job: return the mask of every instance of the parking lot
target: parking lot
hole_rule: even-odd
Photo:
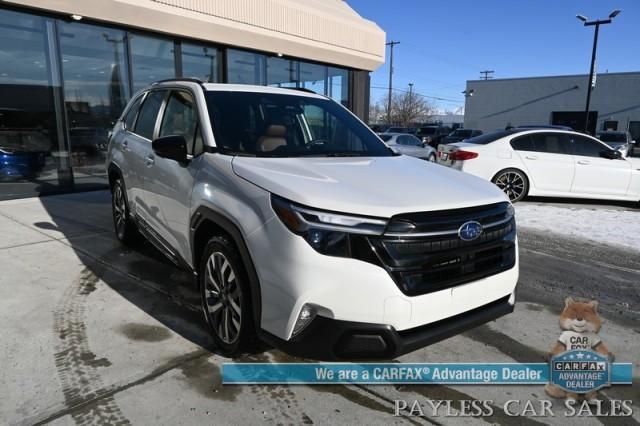
[[[397,423],[457,424],[471,421],[464,417],[393,417],[393,400],[452,399],[454,411],[459,409],[461,400],[492,399],[499,408],[510,398],[520,400],[544,398],[544,390],[538,386],[222,386],[220,379],[221,363],[231,361],[217,355],[205,328],[197,294],[186,274],[175,268],[147,244],[125,249],[113,236],[108,191],[93,192],[0,202],[0,316],[2,323],[0,420],[4,423],[37,424],[143,423],[182,424],[200,423],[247,424],[262,421],[275,424],[324,423],[380,424]],[[637,383],[640,323],[638,282],[640,278],[639,245],[629,238],[619,245],[590,231],[593,225],[578,219],[567,232],[561,221],[567,216],[604,218],[636,213],[635,206],[555,202],[551,207],[542,199],[518,204],[519,229],[521,270],[515,314],[400,358],[406,362],[542,362],[559,334],[558,317],[565,296],[598,298],[604,323],[600,336],[620,362],[635,362],[634,386],[615,386],[602,392],[603,399],[640,399]],[[640,412],[636,406],[634,418],[523,418],[506,416],[500,408],[490,417],[472,420],[478,423],[520,424],[552,423],[559,424],[631,424],[640,422]],[[232,361],[300,362],[276,350],[266,350]],[[551,222],[555,213],[560,224],[556,233]],[[545,232],[535,223],[546,219]]]

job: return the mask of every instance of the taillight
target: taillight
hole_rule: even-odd
[[[457,161],[461,161],[473,159],[478,157],[479,155],[478,153],[474,152],[467,151],[461,150],[457,150],[452,152],[449,154],[449,159],[452,160]]]

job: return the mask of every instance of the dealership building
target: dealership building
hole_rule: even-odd
[[[104,167],[108,131],[134,93],[155,81],[178,77],[195,77],[207,82],[251,84],[304,88],[332,97],[366,120],[369,106],[369,74],[384,62],[385,34],[376,24],[361,17],[343,0],[2,0],[0,4],[0,173],[0,200],[46,193],[102,187],[107,183]]]
[[[565,125],[581,131],[585,128],[585,108],[589,75],[566,75],[561,76],[480,80],[468,81],[465,92],[466,97],[464,123],[466,128],[477,128],[485,132],[510,126],[529,125]],[[629,130],[636,140],[640,140],[640,72],[597,74],[591,96],[588,126],[590,134],[603,130]]]

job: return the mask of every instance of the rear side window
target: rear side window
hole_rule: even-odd
[[[133,131],[134,126],[136,117],[142,100],[144,96],[142,95],[135,100],[129,109],[124,118],[125,129]]]
[[[143,104],[135,124],[135,133],[150,140],[153,138],[153,134],[156,121],[159,110],[166,95],[166,90],[160,90],[158,91],[153,91],[148,94]]]
[[[510,143],[513,149],[517,151],[535,151],[530,135],[526,135],[513,139]]]
[[[569,141],[566,134],[560,133],[535,133],[530,135],[533,147],[533,151],[542,152],[561,154],[570,154]]]
[[[576,135],[571,137],[573,150],[574,155],[582,156],[595,157],[600,157],[600,154],[609,148],[601,143],[586,137]]]
[[[193,154],[194,150],[193,148],[197,139],[202,145],[202,139],[199,135],[198,119],[196,106],[193,98],[189,93],[181,91],[173,91],[168,99],[159,133],[160,137],[173,135],[178,136],[183,136],[187,143],[187,149],[189,154]]]

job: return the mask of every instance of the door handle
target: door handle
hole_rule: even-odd
[[[577,163],[583,165],[587,165],[591,164],[591,162],[587,160],[578,160]]]
[[[525,158],[531,160],[537,160],[538,158],[538,156],[532,155],[526,155]]]
[[[127,140],[123,140],[122,145],[123,150],[126,151],[128,150],[128,142]]]
[[[145,164],[148,168],[149,167],[153,166],[155,161],[153,156],[147,156],[145,160]]]

